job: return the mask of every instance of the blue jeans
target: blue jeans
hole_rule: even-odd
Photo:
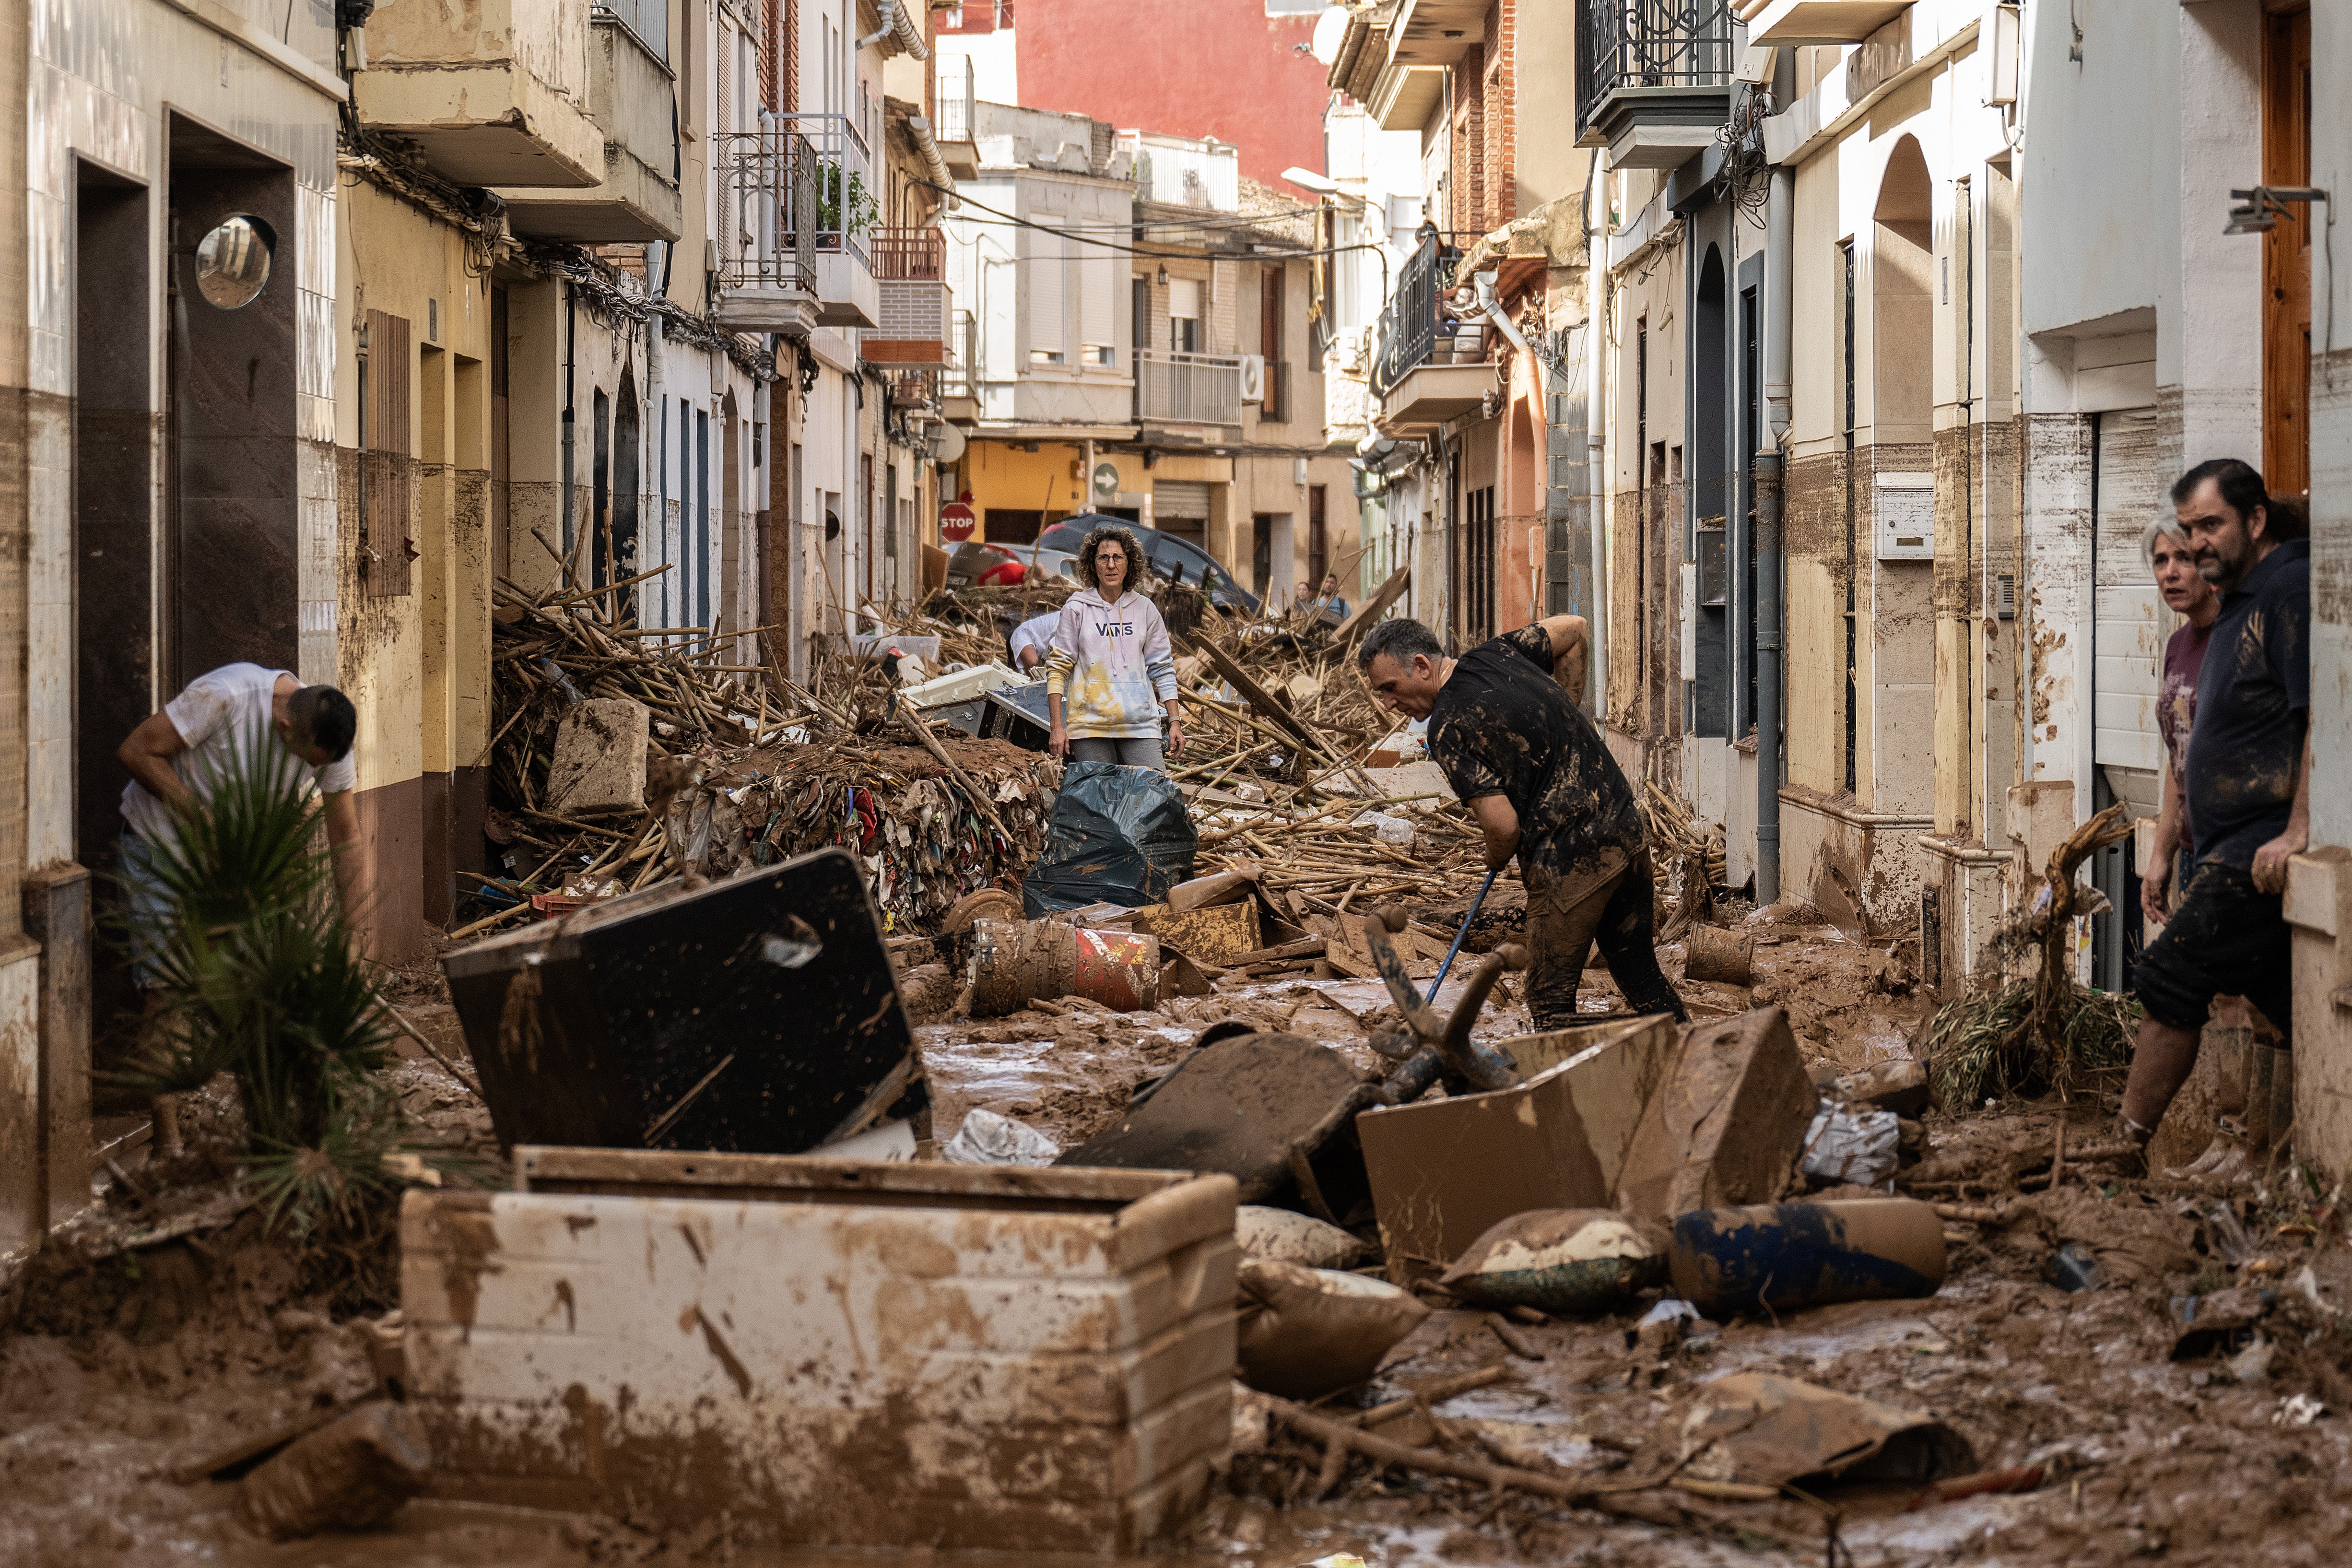
[[[153,850],[138,833],[126,827],[120,838],[119,862],[126,900],[134,984],[144,990],[159,985],[162,950],[176,908],[156,871]]]

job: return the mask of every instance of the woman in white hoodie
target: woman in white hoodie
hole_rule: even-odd
[[[1102,525],[1089,531],[1076,554],[1076,568],[1083,588],[1066,602],[1052,638],[1046,670],[1051,749],[1055,755],[1164,770],[1160,722],[1166,719],[1168,753],[1181,754],[1183,743],[1171,638],[1155,604],[1133,588],[1144,559],[1135,533],[1124,526]]]

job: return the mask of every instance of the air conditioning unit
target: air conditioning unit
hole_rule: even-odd
[[[1266,389],[1266,362],[1263,355],[1243,355],[1241,359],[1241,401],[1247,403],[1263,403]]]

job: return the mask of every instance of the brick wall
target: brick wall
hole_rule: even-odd
[[[1454,177],[1448,203],[1448,225],[1455,232],[1479,234],[1496,229],[1518,216],[1515,211],[1516,61],[1516,0],[1493,0],[1484,24],[1485,43],[1468,52],[1454,68],[1454,122],[1450,128]]]

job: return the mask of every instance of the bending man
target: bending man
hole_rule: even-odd
[[[1358,650],[1359,668],[1382,703],[1395,712],[1429,719],[1428,749],[1484,831],[1487,866],[1498,869],[1517,853],[1527,890],[1528,938],[1532,962],[1526,993],[1536,1030],[1574,1026],[1580,975],[1595,941],[1632,1009],[1688,1021],[1684,1004],[1657,964],[1654,940],[1653,879],[1644,823],[1624,776],[1592,723],[1570,696],[1584,685],[1590,633],[1581,616],[1546,618],[1450,658],[1429,628],[1412,619],[1391,619],[1373,627]]]
[[[117,757],[132,774],[120,803],[126,826],[120,848],[133,916],[134,979],[145,990],[157,984],[155,943],[173,917],[153,857],[174,838],[177,815],[202,811],[243,751],[268,734],[261,747],[292,775],[305,770],[325,798],[325,818],[340,904],[346,922],[354,925],[366,900],[354,795],[355,768],[352,756],[357,714],[348,697],[331,686],[305,686],[292,673],[239,662],[201,675],[161,711],[143,721],[120,746]]]

